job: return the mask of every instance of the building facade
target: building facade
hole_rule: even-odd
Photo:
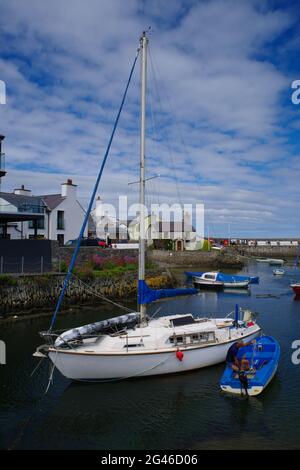
[[[0,237],[14,239],[40,238],[54,240],[58,240],[60,244],[64,244],[69,240],[77,238],[86,212],[77,200],[77,188],[70,178],[66,182],[61,185],[61,192],[57,194],[50,194],[35,196],[27,189],[23,186],[14,190],[13,193],[0,192]],[[84,236],[87,236],[88,228],[86,228]]]

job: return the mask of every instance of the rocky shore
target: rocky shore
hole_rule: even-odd
[[[64,275],[50,274],[48,275],[33,275],[13,277],[2,277],[0,284],[0,318],[4,319],[16,315],[37,314],[42,311],[53,310],[64,281]],[[109,276],[94,277],[87,279],[81,279],[77,277],[72,278],[67,289],[63,304],[63,308],[67,308],[73,305],[80,304],[91,304],[99,302],[102,296],[107,297],[112,300],[122,301],[135,300],[137,292],[136,272],[126,272],[113,277]],[[150,287],[159,288],[170,287],[173,285],[173,281],[167,273],[158,274],[154,272],[150,272],[147,278],[147,282]]]
[[[94,305],[98,303],[103,296],[113,300],[125,302],[130,301],[135,302],[137,291],[137,266],[132,265],[124,266],[124,262],[136,262],[136,254],[120,253],[117,257],[115,252],[105,252],[105,255],[93,254],[87,250],[83,251],[77,275],[73,276],[66,291],[62,309],[69,309],[73,306],[84,304]],[[65,273],[51,272],[46,274],[18,275],[0,275],[0,319],[6,319],[13,318],[15,314],[19,317],[44,313],[48,311],[53,311],[63,284]],[[156,288],[175,287],[177,283],[168,269],[176,268],[200,270],[205,266],[207,270],[211,269],[242,268],[246,259],[236,253],[215,251],[205,252],[186,251],[180,252],[175,251],[149,250],[147,254],[147,281],[150,287]],[[64,259],[60,255],[60,267],[64,261],[66,268],[70,253],[70,249]],[[113,269],[121,269],[123,272],[117,272]]]

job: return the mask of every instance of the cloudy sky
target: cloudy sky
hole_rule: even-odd
[[[69,176],[78,184],[78,196],[82,203],[86,204],[102,159],[136,51],[140,32],[151,25],[150,42],[147,134],[147,176],[162,175],[148,183],[148,202],[204,203],[206,227],[212,235],[261,237],[266,236],[300,236],[299,204],[300,198],[300,107],[291,102],[291,82],[300,78],[300,50],[299,1],[252,0],[50,0],[0,0],[0,79],[5,81],[7,88],[7,104],[0,106],[0,132],[6,136],[5,145],[7,175],[2,184],[2,190],[7,192],[23,183],[37,194],[58,192],[61,183]],[[136,188],[127,184],[138,178],[139,138],[139,68],[137,66],[99,191],[105,202],[115,202],[118,193],[135,200]]]

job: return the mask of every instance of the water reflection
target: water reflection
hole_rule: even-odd
[[[235,303],[259,312],[259,322],[264,332],[275,336],[281,344],[282,354],[277,376],[261,396],[248,398],[223,395],[219,389],[219,380],[225,366],[221,365],[184,374],[161,377],[151,377],[125,381],[99,384],[73,384],[56,372],[53,385],[46,396],[44,394],[48,379],[48,365],[44,362],[33,377],[29,376],[37,363],[31,355],[40,341],[38,331],[48,328],[49,319],[38,319],[30,323],[26,322],[2,328],[2,337],[7,343],[8,365],[0,368],[1,379],[0,398],[0,445],[5,448],[24,449],[63,448],[116,449],[253,448],[299,448],[300,426],[300,406],[299,397],[300,379],[299,368],[291,363],[291,344],[298,336],[300,329],[299,302],[293,302],[293,294],[289,286],[289,277],[275,278],[268,266],[258,266],[249,275],[261,275],[261,284],[251,286],[251,296],[226,293],[204,292],[188,299],[172,299],[152,305],[149,314],[161,308],[160,314],[191,312],[201,316],[218,315],[222,316],[233,310]],[[101,307],[94,309],[85,308],[75,311],[73,315],[59,317],[58,328],[65,328],[105,318],[114,314],[114,309]],[[256,297],[269,292],[273,297]]]

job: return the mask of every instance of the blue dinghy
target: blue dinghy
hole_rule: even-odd
[[[220,384],[222,390],[228,393],[253,396],[261,393],[267,386],[275,375],[278,366],[280,355],[280,347],[278,342],[271,336],[262,336],[253,344],[239,349],[237,357],[240,361],[243,357],[248,360],[250,364],[250,371],[240,372],[233,371],[231,367],[227,366],[221,379]]]

